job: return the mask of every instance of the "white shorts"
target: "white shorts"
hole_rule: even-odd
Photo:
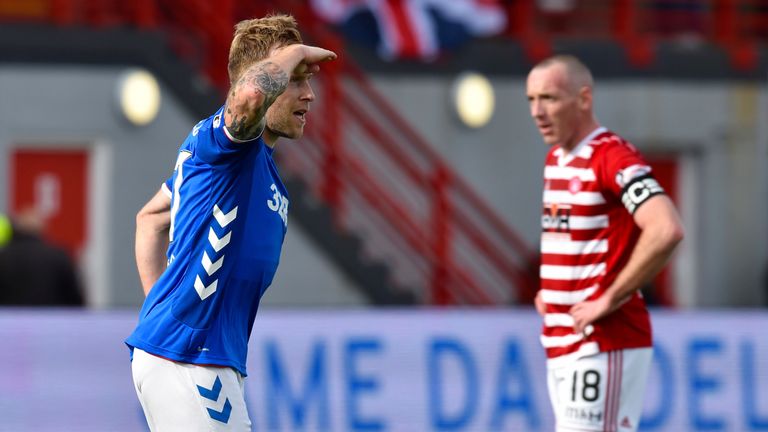
[[[557,432],[603,431],[608,432],[633,432],[637,430],[642,408],[645,389],[652,358],[652,348],[642,348],[604,352],[594,355],[580,358],[567,365],[555,368],[548,366],[548,382],[549,394],[555,415]]]
[[[234,369],[226,367],[212,367],[176,362],[157,357],[135,348],[133,353],[132,370],[135,388],[151,431],[156,432],[236,431],[243,432],[251,430],[251,422],[245,406],[243,377]]]

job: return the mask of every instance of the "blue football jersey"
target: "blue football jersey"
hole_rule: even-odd
[[[167,253],[168,267],[150,291],[141,310],[138,325],[126,341],[128,345],[171,360],[191,363],[230,366],[246,376],[247,345],[261,297],[272,281],[277,268],[287,226],[288,196],[272,157],[273,149],[267,146],[261,137],[249,142],[239,142],[230,137],[224,126],[223,107],[214,115],[198,123],[180,147],[173,174],[163,187],[171,193],[171,210],[170,243]]]

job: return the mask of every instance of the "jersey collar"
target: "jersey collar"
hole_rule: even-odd
[[[564,166],[571,162],[577,155],[581,154],[586,146],[597,136],[607,130],[604,126],[598,126],[598,127],[581,140],[570,152],[566,152],[562,147],[558,147],[553,153],[558,159],[558,166]]]

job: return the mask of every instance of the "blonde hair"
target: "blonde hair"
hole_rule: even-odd
[[[544,60],[537,64],[533,69],[545,68],[559,64],[565,68],[566,78],[571,91],[577,92],[584,87],[593,88],[594,82],[592,74],[588,67],[580,60],[576,57],[571,55],[555,55]]]
[[[234,83],[249,66],[268,57],[271,49],[280,46],[302,43],[302,39],[298,29],[298,25],[293,16],[280,14],[281,15],[269,15],[263,18],[246,20],[240,22],[235,25],[235,30],[229,53],[228,68],[230,83]]]

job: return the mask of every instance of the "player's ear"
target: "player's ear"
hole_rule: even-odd
[[[588,86],[584,86],[579,89],[579,93],[578,98],[579,108],[583,110],[591,110],[592,106],[592,88]]]

